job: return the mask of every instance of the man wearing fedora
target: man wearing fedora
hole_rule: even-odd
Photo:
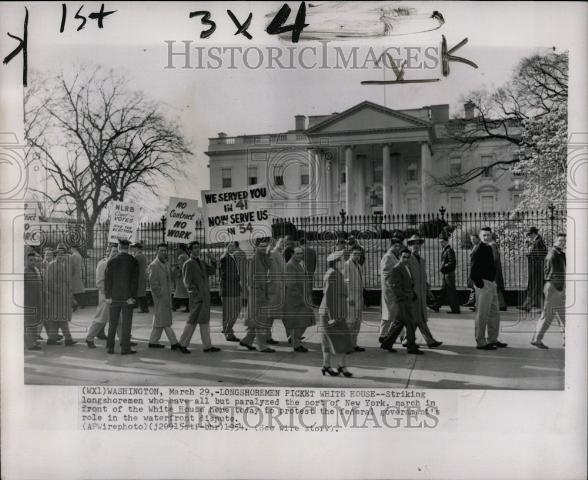
[[[529,312],[533,307],[542,308],[543,300],[543,274],[544,260],[547,254],[547,249],[543,239],[539,234],[537,228],[533,226],[528,229],[526,236],[527,236],[526,243],[528,250],[527,256],[528,264],[528,284],[526,298],[521,309]]]
[[[456,314],[460,314],[460,306],[457,291],[455,285],[455,272],[457,264],[455,252],[449,243],[449,238],[445,232],[439,234],[439,243],[442,250],[440,272],[442,275],[442,288],[434,304],[431,308],[438,312],[446,300],[451,309],[448,313]]]
[[[430,289],[427,278],[425,259],[420,254],[421,247],[424,243],[424,239],[415,233],[406,241],[411,254],[408,260],[408,265],[412,279],[414,283],[414,288],[417,298],[411,305],[412,315],[415,323],[426,342],[429,348],[435,348],[441,346],[442,342],[437,341],[433,336],[428,326],[427,309],[427,297],[430,296]]]
[[[137,262],[139,267],[139,274],[137,294],[137,302],[140,313],[149,313],[146,294],[147,276],[147,261],[145,256],[143,253],[143,245],[141,242],[137,242],[131,246],[133,255]]]
[[[492,235],[490,227],[485,227],[480,230],[481,242],[472,256],[472,260],[470,276],[476,291],[477,304],[475,326],[475,338],[478,350],[494,350],[505,347],[508,345],[499,341],[500,320],[499,305],[496,282],[496,268],[493,251],[490,245]]]
[[[381,311],[380,334],[379,341],[381,343],[389,332],[392,324],[396,317],[398,306],[392,291],[391,278],[392,269],[397,265],[400,260],[400,252],[405,247],[401,239],[394,236],[391,240],[391,246],[382,258],[380,264],[381,303]]]

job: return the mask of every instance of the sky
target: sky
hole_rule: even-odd
[[[499,86],[508,80],[512,70],[523,57],[555,46],[558,52],[574,47],[578,33],[569,23],[569,5],[527,2],[513,2],[494,4],[487,2],[399,2],[424,15],[436,10],[442,13],[446,23],[439,29],[431,32],[389,37],[332,42],[328,48],[359,46],[364,53],[370,46],[379,51],[389,47],[419,46],[439,48],[443,34],[450,48],[467,37],[469,42],[454,54],[468,58],[478,64],[478,69],[452,62],[450,75],[444,79],[439,68],[431,71],[408,71],[406,75],[440,77],[437,83],[384,86],[367,86],[359,84],[363,80],[381,79],[382,72],[356,69],[227,69],[166,69],[168,46],[165,41],[175,40],[174,48],[180,48],[182,40],[190,40],[193,47],[237,46],[244,47],[284,47],[293,45],[263,31],[269,18],[264,16],[280,7],[282,3],[236,2],[230,8],[242,22],[251,10],[253,17],[248,31],[254,39],[234,35],[235,27],[225,12],[227,5],[192,2],[142,3],[108,2],[105,9],[117,12],[104,19],[104,29],[98,29],[94,20],[89,20],[84,29],[78,32],[73,4],[68,11],[64,33],[59,33],[62,10],[61,3],[29,3],[29,68],[48,74],[74,69],[79,65],[98,64],[124,74],[129,80],[129,88],[142,91],[161,104],[168,114],[179,119],[184,134],[192,146],[193,155],[183,177],[161,184],[157,197],[148,197],[149,211],[154,212],[164,205],[169,195],[200,199],[200,190],[208,188],[207,149],[209,139],[221,131],[231,135],[280,132],[294,128],[294,114],[316,115],[342,111],[366,99],[393,109],[416,108],[427,105],[449,103],[451,116],[461,111],[461,99],[468,91]],[[218,27],[210,38],[200,39],[201,26],[198,20],[187,18],[190,10],[209,10]],[[2,4],[3,12],[8,14],[0,28],[12,19],[22,18],[22,3]],[[100,3],[85,3],[83,14],[99,9]],[[320,44],[314,42],[300,41],[296,48]],[[294,15],[298,8],[299,2],[290,2]],[[334,18],[340,7],[333,2]],[[19,29],[17,20],[10,29]],[[314,22],[309,12],[307,22]]]

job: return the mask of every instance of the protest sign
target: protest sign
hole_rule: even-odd
[[[165,241],[168,243],[189,243],[195,239],[196,229],[196,220],[200,220],[200,214],[198,206],[198,200],[189,199],[177,197],[170,197],[169,203],[166,213],[166,220]]]
[[[211,243],[224,242],[232,240],[247,241],[260,237],[271,236],[271,221],[269,211],[270,204],[267,186],[258,184],[247,188],[235,189],[210,190],[202,192],[203,216],[203,221],[205,228],[207,241]]]
[[[136,242],[136,233],[138,226],[140,214],[140,208],[134,204],[126,202],[121,202],[117,201],[112,203],[110,209],[110,227],[109,231],[108,242],[116,243],[119,240],[124,239],[132,242]]]

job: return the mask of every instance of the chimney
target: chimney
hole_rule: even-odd
[[[217,134],[218,138],[226,138],[227,136],[228,135],[224,132],[220,132]]]
[[[468,102],[464,104],[465,118],[469,120],[474,118],[474,104],[472,101],[468,101]]]
[[[295,130],[297,131],[301,131],[306,130],[306,116],[304,115],[295,115]]]
[[[430,112],[431,123],[447,123],[449,120],[449,104],[441,104],[439,105],[433,105],[429,106]]]

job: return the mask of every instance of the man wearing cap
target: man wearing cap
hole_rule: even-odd
[[[190,313],[180,340],[178,349],[183,353],[190,353],[188,347],[197,326],[199,326],[204,353],[219,352],[220,348],[213,346],[211,341],[210,328],[210,292],[208,276],[214,274],[216,270],[216,262],[212,259],[210,263],[201,258],[201,249],[199,241],[194,241],[189,245],[190,259],[183,264],[183,281],[189,295],[189,305]]]
[[[460,308],[455,283],[456,258],[455,253],[449,242],[448,236],[443,232],[439,237],[439,243],[442,250],[440,271],[442,275],[442,287],[435,303],[431,308],[438,312],[446,300],[450,308],[450,313],[455,314],[460,314]]]
[[[406,341],[407,353],[411,354],[422,355],[423,353],[416,344],[415,339],[415,324],[412,315],[413,309],[411,305],[418,301],[418,297],[414,289],[414,284],[412,275],[408,263],[411,256],[410,250],[404,247],[399,250],[399,262],[391,269],[389,282],[396,307],[393,322],[388,333],[381,343],[381,348],[393,353],[397,352],[393,346],[401,332],[405,327],[406,331]]]
[[[141,242],[137,242],[131,247],[133,255],[138,263],[139,269],[137,296],[137,304],[138,304],[140,313],[149,313],[146,294],[147,274],[146,272],[147,266],[147,261],[145,256],[143,253],[143,245]]]
[[[421,246],[424,244],[424,240],[419,235],[415,234],[408,239],[407,244],[411,254],[408,260],[408,265],[414,284],[414,289],[417,296],[417,300],[411,303],[411,309],[414,322],[419,329],[429,348],[435,348],[441,346],[442,342],[435,340],[427,324],[427,297],[431,295],[430,288],[428,283],[425,262],[420,253]]]
[[[353,250],[358,250],[360,253],[359,261],[359,265],[363,267],[365,263],[365,249],[360,245],[355,236],[349,235],[347,243],[347,258],[345,258],[346,262],[348,260],[349,256]]]
[[[494,350],[505,347],[508,345],[499,341],[500,319],[499,306],[496,283],[495,284],[496,268],[493,253],[490,244],[492,235],[490,227],[485,227],[480,230],[481,243],[473,254],[470,276],[475,287],[476,291],[477,305],[475,325],[475,338],[478,350]]]
[[[115,338],[120,317],[122,313],[122,322],[120,342],[122,355],[134,354],[137,352],[131,349],[131,335],[133,311],[138,288],[139,266],[137,261],[129,252],[130,241],[121,238],[118,248],[119,254],[107,261],[105,273],[105,293],[106,301],[110,306],[109,329],[107,339],[107,353],[114,354]]]
[[[556,313],[558,315],[563,327],[565,328],[565,281],[566,259],[565,255],[566,233],[559,233],[554,244],[545,259],[544,276],[546,282],[544,288],[545,299],[543,309],[541,316],[538,320],[535,333],[532,339],[531,344],[541,349],[545,349],[549,348],[541,341],[549,328]]]
[[[527,257],[528,261],[528,284],[525,302],[520,309],[528,311],[535,307],[541,308],[543,299],[543,275],[544,261],[547,251],[545,244],[536,227],[530,227],[527,233],[526,245],[528,249]]]
[[[389,332],[391,326],[396,316],[398,307],[392,291],[391,280],[391,273],[393,268],[397,265],[400,260],[400,251],[405,248],[400,238],[394,236],[391,240],[391,246],[382,258],[380,264],[381,300],[381,312],[380,335],[379,339],[380,344]]]

